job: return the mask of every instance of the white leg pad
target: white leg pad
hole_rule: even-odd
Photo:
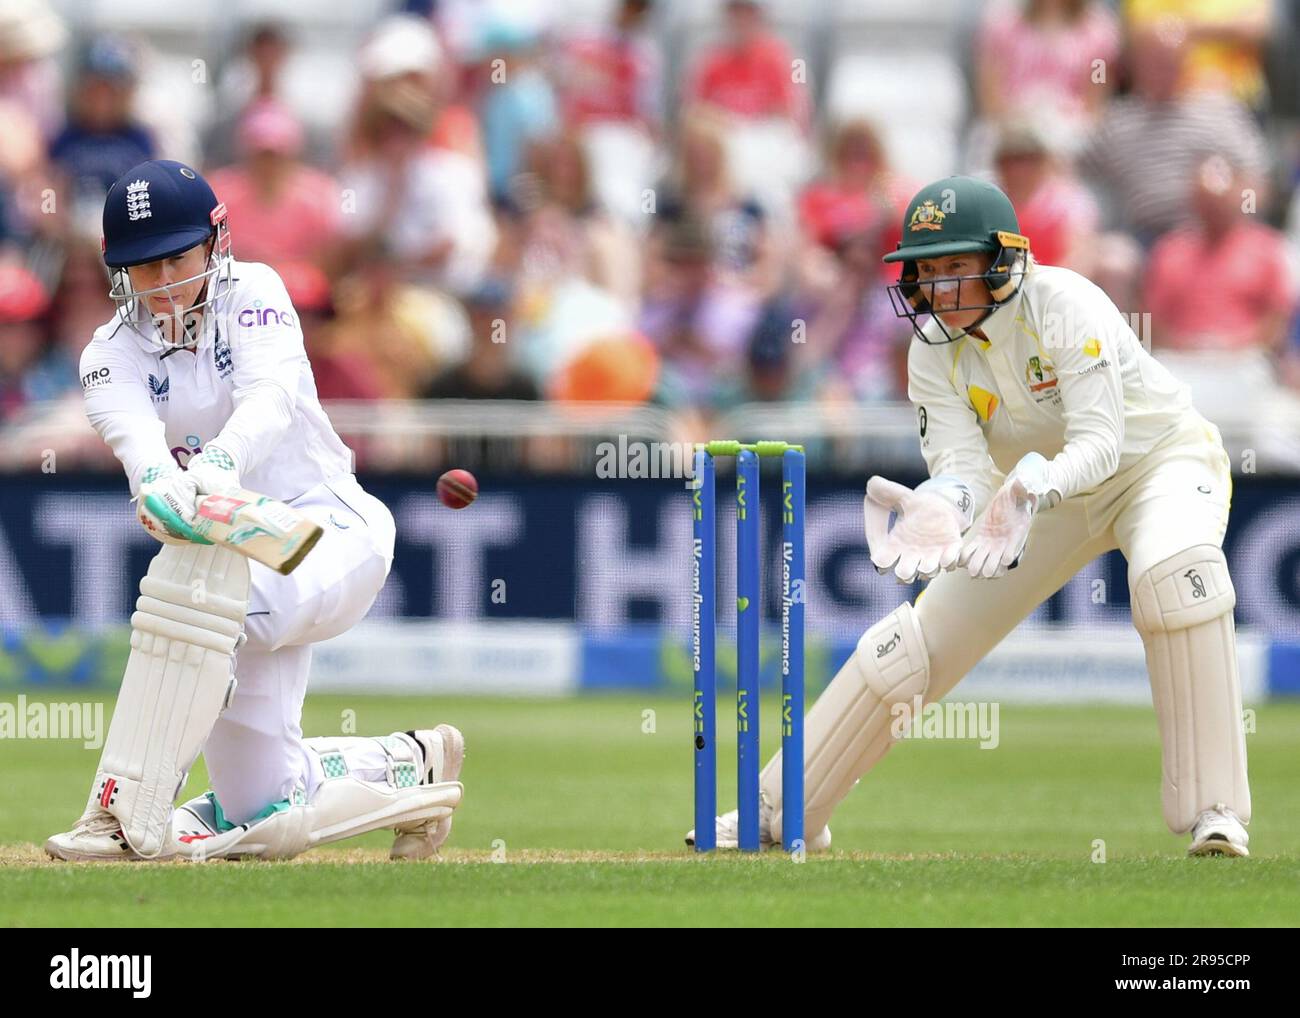
[[[1199,813],[1222,802],[1248,823],[1251,809],[1233,616],[1235,594],[1222,551],[1214,545],[1198,545],[1158,563],[1134,582],[1132,593],[1133,618],[1144,644],[1162,745],[1162,796],[1165,821],[1175,834],[1190,831]]]
[[[805,829],[810,837],[827,825],[834,810],[860,778],[887,752],[895,740],[891,730],[894,704],[910,704],[915,696],[924,696],[929,682],[929,658],[920,626],[911,604],[905,603],[863,635],[855,651],[807,715],[805,723]],[[781,752],[766,765],[760,780],[763,794],[773,807],[772,836],[779,843],[782,831]]]
[[[409,738],[400,733],[373,740],[383,746],[388,762],[384,781],[363,780],[351,774],[344,753],[353,739],[312,738],[307,744],[311,750],[319,754],[325,778],[309,802],[301,794],[272,807],[250,822],[223,830],[198,801],[187,805],[183,818],[194,830],[178,831],[184,853],[194,859],[230,858],[247,856],[269,859],[290,858],[316,846],[381,829],[389,829],[448,817],[463,798],[463,785],[456,781],[423,783],[424,763],[419,751]]]
[[[173,803],[221,711],[229,704],[235,688],[233,661],[242,633],[249,597],[248,560],[225,547],[169,543],[158,552],[141,582],[141,593],[132,620],[131,650],[86,812],[109,812],[119,820],[126,840],[138,855],[152,859],[169,847]]]

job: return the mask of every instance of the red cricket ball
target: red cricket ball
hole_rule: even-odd
[[[463,509],[474,501],[478,493],[478,483],[471,473],[462,469],[454,469],[446,472],[438,480],[436,489],[439,498],[443,504],[453,509]]]

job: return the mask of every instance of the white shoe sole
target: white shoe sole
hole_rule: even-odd
[[[1246,847],[1221,838],[1209,838],[1188,848],[1189,857],[1210,856],[1249,857],[1249,851]]]

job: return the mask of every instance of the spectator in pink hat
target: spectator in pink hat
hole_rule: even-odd
[[[261,99],[249,107],[238,125],[237,136],[242,162],[211,174],[209,179],[219,199],[226,204],[232,230],[239,230],[239,259],[266,263],[279,270],[295,262],[320,263],[338,234],[340,187],[327,175],[303,163],[299,158],[305,138],[302,125],[286,106],[273,99]]]

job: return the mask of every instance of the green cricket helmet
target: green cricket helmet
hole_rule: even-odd
[[[1010,200],[998,187],[986,181],[964,176],[950,176],[924,187],[908,204],[902,227],[903,238],[895,251],[884,256],[884,262],[903,262],[899,283],[887,287],[897,316],[911,319],[916,336],[926,343],[936,342],[925,335],[919,317],[931,316],[949,343],[957,338],[933,312],[932,301],[936,286],[956,286],[956,304],[944,311],[981,310],[986,312],[971,329],[1016,295],[1028,265],[1029,240],[1019,232],[1019,222]],[[966,253],[986,253],[993,256],[989,268],[981,274],[956,277],[936,277],[920,283],[918,261]],[[981,279],[986,285],[991,299],[989,303],[962,303],[961,282]]]

